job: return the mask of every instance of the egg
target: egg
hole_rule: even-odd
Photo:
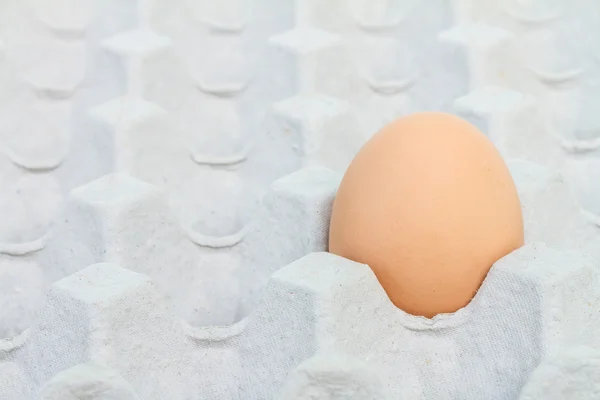
[[[524,244],[524,228],[520,202],[514,182],[502,157],[489,139],[470,123],[450,114],[424,111],[401,118],[386,126],[369,140],[354,158],[343,177],[333,205],[329,234],[329,252],[369,265],[392,302],[399,308],[410,314],[430,318],[438,314],[455,312],[469,303],[476,293],[492,265],[498,260]]]

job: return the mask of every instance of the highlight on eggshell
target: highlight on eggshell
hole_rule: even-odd
[[[392,302],[407,313],[430,318],[438,314],[455,312],[471,301],[494,263],[524,244],[523,218],[517,190],[506,164],[490,140],[473,125],[453,115],[437,112],[422,112],[403,117],[387,125],[367,142],[352,161],[343,178],[333,205],[329,237],[329,252],[370,266]]]

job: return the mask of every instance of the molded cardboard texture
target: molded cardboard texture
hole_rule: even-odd
[[[8,0],[0,2],[0,208],[4,216],[0,222],[0,400],[29,400],[356,399],[473,400],[596,399],[600,329],[600,181],[600,118],[595,106],[600,98],[600,5],[597,1],[419,0]],[[428,319],[408,315],[391,305],[369,267],[326,253],[329,215],[340,177],[360,146],[384,124],[407,113],[424,110],[452,111],[477,125],[496,145],[509,165],[522,201],[527,245],[495,263],[472,303],[457,312]]]

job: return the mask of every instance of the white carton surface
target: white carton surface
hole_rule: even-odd
[[[0,307],[0,400],[210,400],[457,399],[472,400],[597,399],[600,394],[600,114],[600,4],[595,0],[327,0],[0,0]],[[491,138],[507,161],[518,188],[525,220],[526,246],[496,262],[473,301],[458,312],[429,319],[408,315],[391,305],[369,267],[326,253],[331,205],[344,170],[363,143],[384,124],[411,112],[423,110],[448,111],[469,119]]]

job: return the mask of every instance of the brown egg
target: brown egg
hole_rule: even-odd
[[[388,125],[370,139],[353,160],[343,179],[334,203],[330,226],[329,251],[333,253],[370,266],[393,303],[407,313],[427,317],[456,311],[470,302],[494,262],[523,245],[524,232],[521,208],[516,188],[508,169],[496,148],[478,129],[460,118],[445,113],[427,112],[407,116]]]

